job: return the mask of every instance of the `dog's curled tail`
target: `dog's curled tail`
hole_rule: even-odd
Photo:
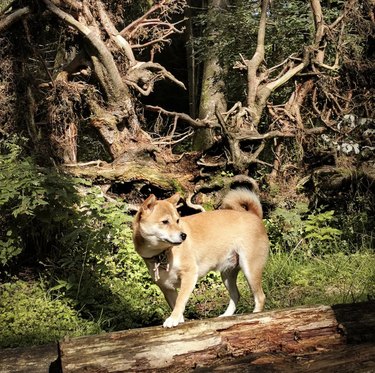
[[[240,189],[235,189],[228,192],[228,193],[224,198],[221,205],[220,209],[230,209],[240,211],[246,211],[256,214],[261,220],[263,217],[263,212],[261,204],[258,196],[253,192],[248,189],[242,188],[238,188]]]

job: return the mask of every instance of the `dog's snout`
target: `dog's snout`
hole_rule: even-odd
[[[182,233],[181,231],[180,236],[183,241],[186,239],[187,235],[183,232]]]

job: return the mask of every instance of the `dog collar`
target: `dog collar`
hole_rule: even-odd
[[[169,270],[168,253],[170,249],[167,249],[159,254],[154,256],[150,258],[143,258],[153,263],[154,265],[153,269],[154,273],[154,280],[157,281],[160,279],[159,269],[163,269],[167,271],[168,272]]]

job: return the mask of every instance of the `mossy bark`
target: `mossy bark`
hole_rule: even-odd
[[[185,172],[180,174],[169,172],[167,166],[164,169],[151,162],[132,161],[119,164],[111,164],[104,162],[100,162],[96,165],[82,165],[62,166],[63,170],[71,175],[88,178],[95,181],[106,183],[141,183],[148,184],[166,191],[185,191],[188,187],[189,182],[194,176]]]
[[[223,70],[219,63],[217,51],[212,49],[204,62],[201,93],[199,108],[199,118],[202,119],[207,118],[215,121],[215,110],[222,112],[226,111],[227,106],[224,94],[225,84],[222,78]],[[212,130],[207,128],[204,129],[199,129],[195,132],[193,140],[193,150],[207,150],[214,142]],[[210,0],[208,6],[208,13],[209,25],[207,29],[207,34],[215,33],[216,28],[217,26],[213,20],[215,13],[227,5],[227,1],[223,0]]]

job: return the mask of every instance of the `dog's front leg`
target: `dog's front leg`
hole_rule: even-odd
[[[181,277],[181,285],[180,290],[177,297],[175,306],[170,316],[164,321],[163,327],[170,328],[176,326],[180,323],[184,321],[183,315],[185,308],[187,302],[189,298],[195,287],[198,278],[197,274],[188,273]]]
[[[178,293],[176,289],[173,289],[167,288],[161,285],[159,285],[159,286],[162,291],[167,302],[171,309],[172,310],[173,310],[175,306]]]

